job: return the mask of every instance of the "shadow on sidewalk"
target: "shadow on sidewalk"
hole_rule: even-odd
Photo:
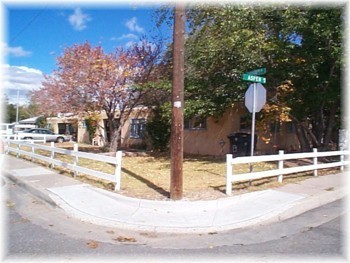
[[[163,196],[167,197],[168,198],[170,197],[170,193],[161,187],[158,186],[153,183],[145,178],[125,168],[122,168],[122,171],[138,180],[143,183],[147,185],[150,188],[156,191]]]

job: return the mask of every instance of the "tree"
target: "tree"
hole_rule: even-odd
[[[186,115],[221,116],[233,102],[243,101],[247,84],[240,79],[243,72],[262,66],[267,68],[267,81],[266,86],[269,100],[261,115],[265,117],[261,119],[266,124],[274,120],[279,122],[292,120],[296,123],[298,136],[302,150],[308,150],[313,146],[326,148],[340,122],[340,92],[342,40],[342,25],[344,19],[341,6],[335,6],[327,8],[321,8],[286,6],[257,6],[225,4],[212,6],[204,4],[190,6],[187,11],[188,23],[188,36],[186,40],[186,64],[185,97]],[[166,19],[166,15],[172,16],[164,10],[160,11],[160,23]]]
[[[2,117],[4,118],[4,122],[8,123],[12,123],[16,122],[17,114],[17,105],[15,104],[9,103],[8,99],[5,95],[2,105],[4,106],[5,112],[6,114]],[[18,117],[19,121],[25,119],[33,117],[38,116],[38,114],[36,106],[30,103],[30,104],[23,105],[19,105],[18,108]]]
[[[306,10],[296,31],[302,38],[301,45],[295,50],[294,55],[298,59],[298,63],[294,63],[293,77],[291,78],[295,87],[296,87],[292,97],[288,100],[289,105],[293,105],[291,113],[293,120],[297,123],[299,140],[303,149],[307,149],[310,146],[328,149],[331,140],[337,140],[336,134],[341,124],[341,82],[342,68],[344,64],[342,60],[343,54],[343,24],[344,20],[342,7],[336,8],[326,8],[308,9]]]
[[[133,109],[141,103],[144,94],[150,91],[146,88],[141,88],[147,83],[157,78],[153,73],[160,51],[159,45],[152,44],[143,39],[139,44],[136,44],[125,50],[121,48],[117,49],[113,53],[106,54],[100,46],[93,47],[87,42],[80,45],[75,45],[64,50],[63,55],[57,58],[58,68],[49,76],[45,76],[42,89],[34,92],[35,102],[41,104],[41,109],[48,114],[54,114],[68,112],[79,114],[88,112],[105,111],[109,124],[111,137],[110,148],[112,151],[116,151],[121,131],[123,125],[130,115]]]

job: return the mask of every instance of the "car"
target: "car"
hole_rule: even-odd
[[[60,134],[56,134],[51,131],[52,130],[41,128],[35,128],[27,130],[26,130],[17,134],[22,139],[42,140],[46,139],[46,142],[54,142],[61,143],[66,141],[70,141],[70,136]]]

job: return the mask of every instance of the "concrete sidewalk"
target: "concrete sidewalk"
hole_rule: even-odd
[[[260,223],[266,223],[286,219],[341,198],[346,195],[346,188],[345,179],[347,172],[316,177],[302,181],[297,184],[289,184],[278,188],[248,193],[230,197],[207,201],[155,201],[128,197],[91,186],[69,177],[59,174],[55,171],[12,156],[5,155],[2,171],[5,176],[53,206],[62,208],[68,215],[82,220],[101,225],[126,228],[134,230],[169,232],[209,232],[225,230],[243,227]]]

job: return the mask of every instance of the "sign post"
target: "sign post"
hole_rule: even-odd
[[[254,156],[255,128],[255,112],[259,112],[262,109],[266,102],[266,90],[261,83],[266,83],[266,78],[261,77],[249,74],[266,74],[266,68],[260,68],[262,69],[257,69],[249,72],[243,75],[243,80],[254,82],[249,87],[245,94],[245,105],[252,114],[252,118],[251,141],[251,156]],[[250,165],[250,172],[252,172],[252,165]]]

